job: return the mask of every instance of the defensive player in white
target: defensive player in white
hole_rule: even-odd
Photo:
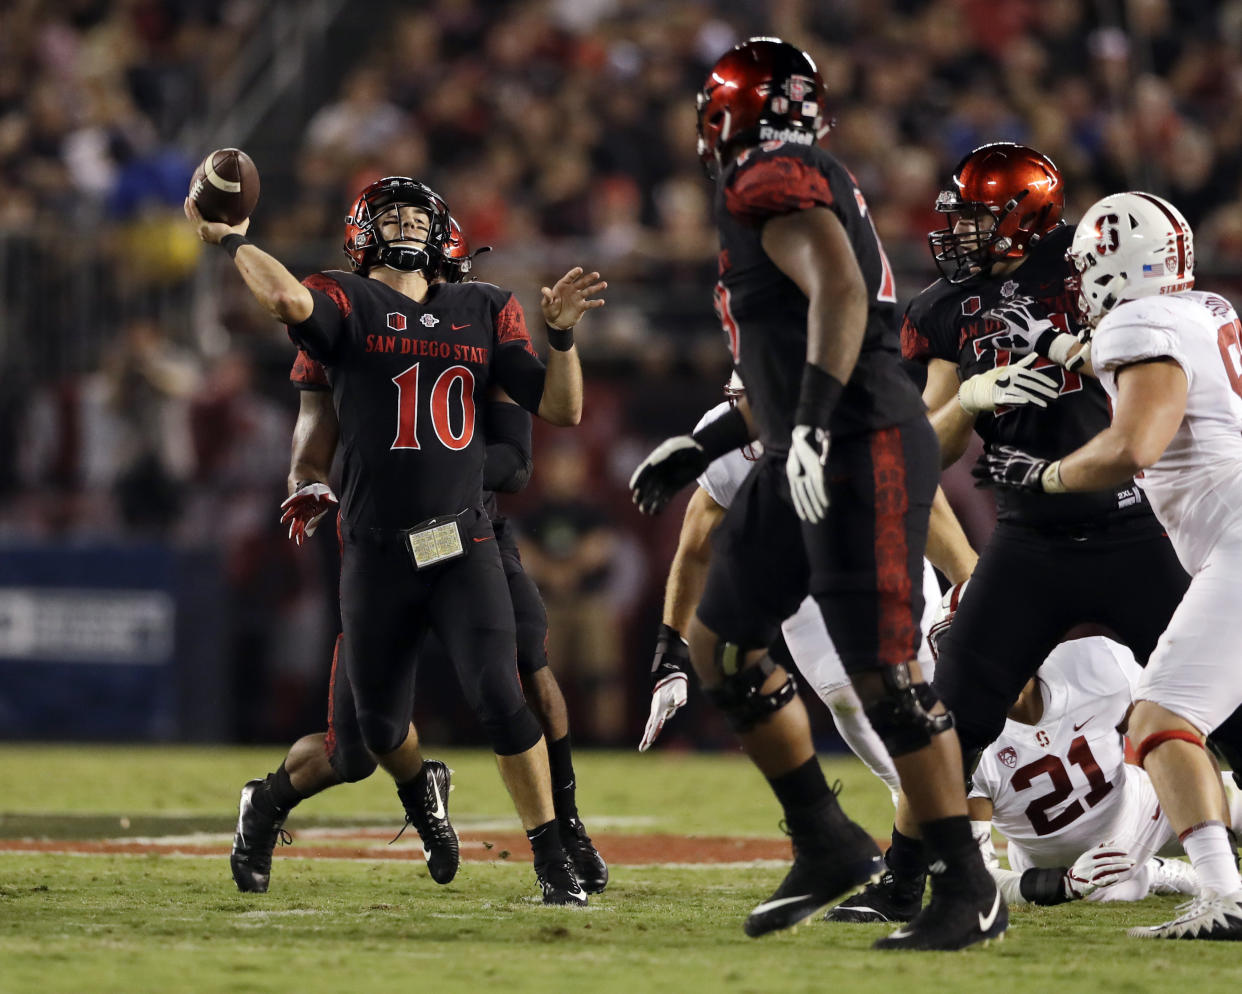
[[[757,441],[713,462],[698,479],[698,487],[689,502],[667,581],[663,617],[653,670],[653,695],[649,717],[639,751],[648,750],[667,720],[686,703],[689,663],[680,633],[687,628],[702,592],[711,555],[710,537],[763,448]],[[852,751],[887,785],[895,800],[901,782],[888,752],[870,725],[830,638],[817,605],[809,596],[781,627],[789,653],[802,676],[827,707],[840,734]],[[929,549],[954,583],[966,579],[977,559],[942,493],[937,494],[929,530]],[[925,560],[923,631],[925,636],[942,595],[931,563]],[[723,415],[745,392],[739,376],[734,373],[724,391],[730,399],[707,411],[695,431]],[[925,637],[918,658],[925,679],[931,680],[934,662]]]
[[[1080,309],[1091,332],[1090,363],[1112,400],[1113,424],[1081,448],[1054,462],[1003,446],[987,453],[978,471],[996,483],[1054,493],[1103,489],[1134,477],[1149,498],[1192,581],[1139,682],[1128,731],[1164,809],[1197,872],[1203,891],[1178,918],[1156,926],[1130,930],[1135,937],[1242,940],[1242,884],[1227,833],[1228,817],[1214,766],[1205,749],[1205,737],[1242,703],[1242,431],[1242,325],[1231,303],[1216,294],[1194,291],[1192,232],[1179,211],[1161,198],[1138,192],[1112,195],[1091,206],[1078,226],[1069,253],[1078,272]]]

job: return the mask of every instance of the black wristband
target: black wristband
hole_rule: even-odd
[[[690,666],[689,649],[679,632],[662,622],[659,627],[655,654],[651,670],[651,677],[654,684],[667,677],[679,673],[688,673]]]
[[[1047,906],[1068,902],[1071,898],[1066,895],[1063,884],[1064,868],[1032,868],[1025,871],[1020,878],[1019,890],[1022,896],[1032,904]]]
[[[237,252],[242,245],[254,244],[243,235],[235,233],[231,233],[220,239],[219,245],[229,254],[231,258],[235,258]]]
[[[698,443],[710,460],[714,460],[719,457],[746,445],[751,441],[749,428],[739,408],[731,408],[728,412],[710,422],[692,434],[692,438]]]
[[[827,429],[833,412],[844,390],[844,385],[836,378],[815,364],[808,363],[804,366],[798,404],[795,415],[795,425],[806,425]]]
[[[565,329],[557,329],[547,323],[546,328],[548,340],[550,347],[558,351],[566,352],[570,350],[574,344],[573,328]]]

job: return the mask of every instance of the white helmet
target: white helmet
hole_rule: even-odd
[[[1110,195],[1089,207],[1076,229],[1068,255],[1077,272],[1080,316],[1091,329],[1120,302],[1153,295],[1174,293],[1194,287],[1193,234],[1183,215],[1166,200],[1145,192],[1129,192]]]

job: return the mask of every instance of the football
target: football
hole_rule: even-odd
[[[260,189],[259,174],[253,161],[242,149],[224,148],[211,152],[196,169],[190,184],[189,197],[193,200],[204,219],[235,225],[251,215],[258,200]]]

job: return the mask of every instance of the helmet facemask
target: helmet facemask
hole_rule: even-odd
[[[347,240],[344,247],[355,269],[365,275],[376,264],[402,272],[421,272],[430,279],[438,273],[442,256],[442,246],[449,234],[449,210],[444,200],[423,184],[405,177],[386,177],[368,187],[359,197],[346,221]],[[402,221],[402,208],[412,208],[426,216],[427,226],[425,237],[415,240],[406,238],[400,225],[394,238],[386,238],[382,230],[382,220],[396,210],[398,222]]]

